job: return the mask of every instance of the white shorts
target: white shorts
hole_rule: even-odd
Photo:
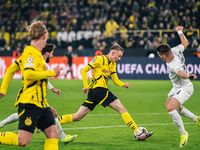
[[[182,104],[189,99],[191,95],[192,95],[194,90],[193,88],[193,84],[191,84],[187,85],[189,84],[185,85],[185,86],[181,88],[177,88],[173,87],[169,93],[168,96],[170,99],[173,97],[175,98]]]

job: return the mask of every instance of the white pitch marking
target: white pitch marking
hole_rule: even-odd
[[[76,130],[83,129],[93,129],[108,128],[116,128],[123,127],[127,127],[127,125],[117,125],[115,126],[104,126],[90,127],[84,127],[70,128],[63,128],[63,130],[71,130],[78,129]],[[138,126],[161,126],[170,125],[174,125],[174,123],[160,123],[158,124],[138,124]],[[185,122],[187,123],[183,123],[186,124],[195,124],[192,122]],[[15,132],[15,133],[19,131],[12,131],[10,132]]]
[[[80,129],[93,129],[108,128],[113,128],[118,127],[116,128],[121,127],[127,127],[127,125],[117,125],[115,126],[105,126],[91,127],[85,127],[71,128],[63,128],[63,130],[67,130]],[[161,123],[159,124],[138,124],[138,126],[159,126],[170,125],[174,125],[174,123]],[[187,123],[183,123],[186,124],[195,124],[192,122],[185,122]]]
[[[134,114],[129,114],[131,115],[135,115],[133,116],[138,115],[170,115],[167,113],[136,113]],[[86,115],[88,116],[115,116],[120,115],[118,113],[116,114],[93,114],[95,115],[91,114]]]

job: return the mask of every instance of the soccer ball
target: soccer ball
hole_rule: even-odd
[[[148,134],[148,132],[146,128],[142,127],[138,127],[139,131],[136,133],[134,133],[134,135],[136,139],[142,141],[140,140],[144,140],[147,139],[143,137],[146,137]]]

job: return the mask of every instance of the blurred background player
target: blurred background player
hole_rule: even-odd
[[[68,46],[67,49],[67,51],[64,55],[64,63],[69,65],[69,70],[67,70],[64,76],[65,76],[65,80],[67,75],[69,73],[71,73],[71,79],[74,79],[73,71],[72,64],[73,57],[77,57],[77,54],[73,52],[73,50],[72,46]],[[66,61],[67,58],[68,61]]]
[[[46,106],[45,104],[47,81],[48,77],[59,76],[60,72],[59,66],[56,66],[53,70],[47,71],[47,66],[41,52],[44,47],[45,47],[48,35],[48,32],[45,25],[41,21],[37,21],[32,23],[31,25],[26,27],[26,28],[29,33],[31,40],[30,46],[26,46],[22,54],[7,70],[4,78],[9,84],[12,77],[6,75],[13,71],[13,70],[22,71],[22,79],[23,86],[18,94],[17,101],[16,99],[15,105],[18,109],[19,119],[18,130],[18,134],[10,132],[4,132],[0,134],[0,144],[20,146],[26,146],[30,141],[34,133],[35,127],[39,128],[43,131],[46,136],[46,138],[44,146],[44,150],[58,150],[58,137],[59,137],[55,123],[55,119],[50,107]],[[1,89],[0,98],[4,96],[5,89]],[[5,87],[9,85],[7,84]]]
[[[20,57],[21,53],[20,55],[20,47],[17,47],[16,50],[13,51],[12,57],[16,58],[16,59]]]
[[[199,128],[200,126],[200,118],[198,117],[182,106],[183,103],[188,100],[193,93],[193,85],[190,80],[191,79],[196,79],[197,77],[196,75],[192,74],[189,75],[185,64],[185,59],[183,54],[184,50],[188,45],[189,44],[187,39],[186,38],[183,33],[183,27],[181,26],[177,26],[176,29],[177,33],[178,33],[182,43],[181,44],[177,46],[172,48],[167,44],[162,44],[157,47],[157,51],[159,56],[166,62],[169,72],[169,77],[173,85],[173,87],[169,93],[168,96],[166,103],[166,107],[170,116],[172,117],[173,121],[179,129],[180,133],[180,143],[179,147],[183,147],[187,145],[187,143],[189,135],[185,130],[182,119],[181,119],[180,115],[187,117],[191,119],[198,124]]]
[[[71,142],[77,138],[77,135],[74,135],[72,136],[68,134],[67,136],[63,131],[62,128],[57,118],[57,113],[55,109],[51,106],[50,107],[54,115],[56,124],[58,131],[59,135],[64,142],[65,144],[69,142]],[[53,45],[48,43],[47,43],[43,49],[42,48],[42,53],[43,57],[47,64],[48,63],[49,63],[51,58],[53,57],[53,51],[54,53]],[[18,113],[13,113],[15,114],[12,114],[1,122],[0,123],[0,130],[2,130],[6,125],[16,121],[19,120]],[[60,90],[53,87],[49,81],[47,85],[48,89],[55,93],[59,96],[61,93],[61,91]],[[4,80],[2,83],[1,89],[4,89],[4,91],[7,91],[8,86],[6,87],[4,87],[6,81]],[[12,76],[17,72],[13,72],[13,73],[8,76],[14,77]],[[38,129],[37,131],[38,133],[42,130]],[[8,82],[7,84],[9,84]],[[5,93],[4,94],[5,96]]]
[[[110,51],[107,55],[99,56],[94,57],[90,63],[82,69],[82,76],[84,87],[82,90],[85,94],[88,92],[87,98],[80,108],[79,109],[75,114],[69,114],[59,117],[59,121],[61,124],[63,123],[79,121],[86,115],[95,108],[95,107],[98,103],[102,105],[104,107],[108,106],[120,113],[122,118],[129,127],[138,135],[137,139],[139,140],[143,140],[149,137],[154,133],[150,132],[140,137],[141,132],[138,128],[136,124],[129,114],[126,109],[121,103],[119,99],[112,93],[108,90],[107,85],[108,79],[110,75],[112,79],[115,84],[122,87],[129,88],[130,84],[128,83],[124,83],[119,80],[116,71],[116,62],[120,60],[123,54],[124,50],[120,45],[116,44],[111,47]],[[93,74],[93,76],[91,80],[91,82],[88,86],[87,77],[87,72],[92,69],[94,69]]]

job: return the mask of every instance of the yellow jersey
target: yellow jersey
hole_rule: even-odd
[[[23,86],[19,93],[18,94],[15,104],[15,106],[17,106],[21,103],[26,104],[33,104],[39,107],[47,107],[47,103],[45,99],[46,97],[46,93],[47,81],[48,77],[55,76],[56,76],[55,70],[47,71],[47,66],[45,60],[44,60],[41,52],[36,47],[32,46],[27,46],[22,54],[19,59],[20,59],[21,63],[19,65],[22,72],[22,80]]]
[[[85,66],[82,70],[82,75],[84,87],[86,89],[93,89],[97,87],[100,87],[107,88],[107,83],[110,75],[115,84],[123,87],[124,85],[124,83],[119,80],[116,73],[116,64],[115,62],[111,62],[106,55],[101,55],[103,56],[97,56],[92,59],[87,66]],[[87,77],[87,72],[92,69],[94,69],[93,72],[93,76],[92,76],[90,84],[88,86]]]

